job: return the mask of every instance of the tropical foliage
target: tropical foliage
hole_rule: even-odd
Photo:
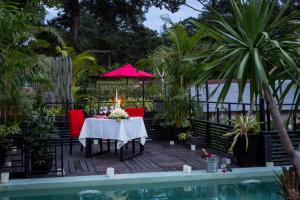
[[[185,127],[189,125],[187,118],[192,114],[198,114],[200,109],[198,105],[194,105],[190,100],[190,89],[197,79],[194,72],[197,63],[192,63],[182,62],[186,55],[187,56],[191,54],[196,50],[201,50],[201,48],[207,48],[199,42],[203,35],[200,32],[190,37],[182,25],[176,25],[168,32],[168,39],[170,43],[170,46],[164,46],[160,47],[150,56],[146,59],[139,62],[142,63],[147,63],[156,68],[157,72],[161,75],[162,86],[166,85],[165,89],[166,98],[164,107],[162,113],[159,113],[157,117],[162,118],[166,120],[166,125],[169,125],[177,127]]]
[[[45,64],[45,54],[54,53],[50,50],[58,46],[64,46],[63,40],[62,40],[57,32],[51,28],[36,26],[32,24],[32,18],[34,17],[31,13],[27,13],[13,5],[0,3],[0,73],[0,112],[4,119],[4,123],[6,123],[7,119],[17,121],[18,117],[21,112],[20,108],[23,108],[23,103],[25,103],[24,86],[36,86],[37,91],[50,86],[47,78],[44,74],[41,66]]]
[[[282,174],[276,174],[276,179],[279,184],[281,186],[282,192],[282,196],[285,198],[283,199],[292,200],[296,200],[300,199],[300,184],[299,177],[295,168],[293,167],[283,167],[282,170]]]
[[[123,102],[122,107],[127,108],[142,108],[143,106],[143,100],[142,98],[138,98],[128,97],[124,103]],[[146,112],[155,112],[156,110],[155,104],[153,100],[147,99],[145,99],[144,103],[144,107]]]
[[[299,14],[299,11],[293,11],[289,14],[285,14],[289,4],[289,0],[283,5],[279,12],[275,9],[276,5],[276,1],[264,0],[259,1],[251,0],[246,1],[236,0],[230,0],[232,10],[228,16],[224,16],[212,10],[213,15],[211,20],[204,23],[194,22],[201,33],[205,32],[207,36],[214,39],[217,43],[216,47],[208,51],[204,55],[202,51],[199,55],[186,60],[193,62],[196,60],[206,58],[199,68],[198,75],[199,82],[203,82],[211,77],[215,77],[226,80],[219,97],[218,101],[223,101],[228,93],[231,84],[234,80],[238,80],[239,92],[239,100],[241,100],[247,83],[250,82],[250,93],[251,99],[256,99],[253,97],[264,97],[270,109],[271,115],[276,124],[279,135],[284,146],[297,168],[300,175],[300,152],[295,151],[286,130],[276,102],[273,96],[277,97],[278,84],[278,80],[283,80],[290,79],[292,84],[296,86],[295,102],[299,101],[299,78],[300,74],[299,63],[299,33],[300,27],[296,18]]]
[[[224,136],[227,137],[233,137],[233,141],[230,147],[229,152],[233,152],[233,149],[239,137],[245,137],[246,141],[246,152],[248,148],[248,135],[252,135],[257,134],[260,132],[260,122],[256,122],[258,121],[253,117],[248,115],[241,115],[232,120],[234,127],[232,131],[225,134]]]

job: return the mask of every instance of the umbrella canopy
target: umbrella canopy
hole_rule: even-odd
[[[130,64],[126,64],[121,67],[111,71],[104,74],[100,75],[100,77],[105,78],[152,78],[154,75],[151,74],[143,71],[139,71]]]

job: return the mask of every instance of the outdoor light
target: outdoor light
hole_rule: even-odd
[[[274,167],[274,163],[272,161],[270,162],[266,162],[266,167]]]
[[[170,145],[174,145],[176,143],[174,141],[170,141]]]
[[[106,171],[106,176],[109,177],[113,177],[114,175],[114,168],[112,167],[108,167]]]
[[[121,106],[121,99],[118,99],[118,108],[122,107]]]
[[[192,167],[188,165],[183,165],[183,171],[184,173],[191,174],[192,170]]]
[[[191,151],[195,151],[196,149],[196,145],[191,145]]]

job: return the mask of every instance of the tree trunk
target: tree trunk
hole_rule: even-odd
[[[78,35],[79,23],[80,8],[79,7],[79,0],[71,0],[69,1],[69,5],[71,20],[71,29],[74,42],[76,40],[77,40]]]
[[[293,163],[296,167],[298,176],[300,176],[300,152],[299,150],[295,150],[290,139],[284,124],[284,122],[281,115],[276,102],[275,101],[271,93],[269,88],[265,88],[263,92],[264,92],[264,96],[269,108],[270,113],[275,123],[275,125],[277,129],[278,135],[284,147],[288,154],[291,158]]]

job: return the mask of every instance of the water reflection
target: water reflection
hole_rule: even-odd
[[[197,200],[272,200],[280,200],[284,199],[277,193],[280,191],[278,184],[274,182],[249,182],[243,183],[239,182],[228,184],[211,184],[184,183],[178,182],[171,185],[166,184],[138,185],[125,188],[116,188],[112,186],[112,188],[105,188],[73,189],[64,189],[52,191],[51,190],[27,192],[22,194],[16,193],[6,193],[4,194],[0,193],[0,200],[68,200]]]

